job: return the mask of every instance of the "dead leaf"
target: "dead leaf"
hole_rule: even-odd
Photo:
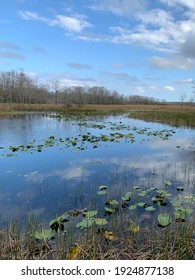
[[[78,245],[74,245],[76,246],[71,247],[67,255],[67,259],[74,260],[76,260],[78,257],[81,250],[81,249]]]

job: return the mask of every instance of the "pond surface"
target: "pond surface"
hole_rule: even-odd
[[[39,113],[30,113],[15,117],[0,118],[0,225],[16,217],[20,218],[21,222],[26,223],[30,212],[39,221],[46,224],[56,215],[69,210],[80,209],[97,210],[103,213],[106,199],[121,201],[122,196],[123,203],[132,210],[144,206],[143,214],[146,209],[151,212],[159,206],[158,213],[164,206],[173,207],[185,207],[192,216],[195,190],[195,134],[193,129],[175,128],[170,126],[131,119],[124,115],[118,116],[95,117],[86,119],[65,119]],[[158,201],[156,188],[159,194],[166,196],[166,201]],[[129,201],[124,195],[130,191],[133,198]],[[107,189],[101,188],[103,184]],[[101,194],[101,189],[106,192]]]

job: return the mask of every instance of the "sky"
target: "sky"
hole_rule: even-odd
[[[0,71],[22,70],[28,75],[39,83],[50,83],[58,80],[61,86],[82,86],[86,87],[99,86],[105,87],[109,90],[115,90],[124,96],[137,95],[152,97],[156,99],[170,101],[180,101],[183,95],[186,102],[193,97],[193,83],[195,79],[195,0],[54,0],[0,0]]]

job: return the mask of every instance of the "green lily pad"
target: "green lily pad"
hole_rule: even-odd
[[[169,225],[170,224],[171,224],[172,219],[170,215],[171,214],[166,213],[163,213],[159,214],[157,218],[160,226],[165,227]]]
[[[77,228],[86,229],[84,228],[89,228],[94,224],[94,220],[93,219],[89,219],[87,218],[85,219],[84,219],[76,225]]]
[[[65,213],[53,219],[49,222],[49,226],[53,229],[55,229],[57,231],[59,228],[62,232],[64,230],[64,226],[63,224],[64,222],[68,222],[68,219],[67,219],[69,215],[69,213],[68,215],[65,211]]]
[[[109,200],[104,203],[107,205],[112,205],[114,207],[118,207],[119,204],[118,201],[114,200]]]
[[[151,206],[147,207],[144,209],[147,211],[155,211],[157,209],[155,207]]]
[[[97,211],[95,210],[93,211],[89,211],[83,212],[83,214],[87,219],[90,218],[91,218],[97,215]]]
[[[118,210],[115,208],[111,208],[105,207],[105,211],[109,213],[114,213]]]
[[[139,196],[143,196],[142,197],[147,195],[147,191],[141,191],[142,192],[138,193]]]
[[[168,180],[164,180],[165,187],[166,186],[171,186],[172,184],[172,182]]]
[[[130,201],[131,199],[132,192],[128,192],[124,195],[126,196],[122,196],[122,200],[125,201]]]
[[[140,190],[141,188],[141,187],[136,185],[132,187],[134,188],[132,189],[136,190]]]
[[[107,224],[108,223],[107,220],[103,218],[104,219],[100,218],[96,218],[95,221],[96,225],[103,226]]]
[[[44,241],[49,240],[55,237],[55,232],[50,228],[48,229],[43,229],[40,231],[35,231],[35,234],[34,235],[37,240],[41,240]]]
[[[135,210],[137,208],[137,204],[133,204],[135,205],[130,205],[129,208],[129,210]]]
[[[142,207],[146,206],[146,202],[141,202],[137,203],[137,206]]]

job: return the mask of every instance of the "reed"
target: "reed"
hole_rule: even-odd
[[[168,124],[177,127],[183,126],[184,127],[195,127],[195,111],[182,111],[178,112],[158,111],[138,111],[134,112],[131,112],[129,115],[130,118],[134,118],[139,119],[146,121],[153,122],[158,122]]]
[[[64,233],[57,231],[55,240],[36,240],[32,234],[32,228],[38,225],[31,225],[32,227],[22,233],[22,227],[16,223],[12,222],[6,229],[0,231],[0,260],[24,260],[43,259],[47,260],[51,259],[55,260],[64,259],[95,260],[118,260],[122,259],[129,260],[191,260],[195,258],[195,239],[193,235],[193,231],[194,225],[190,224],[181,224],[175,223],[169,227],[156,230],[155,223],[145,227],[141,230],[137,232],[131,232],[124,229],[122,232],[120,227],[115,228],[114,238],[109,239],[97,231],[97,227],[92,228],[82,233],[78,232],[74,233],[74,239],[76,242],[70,246],[67,246],[67,242]]]

